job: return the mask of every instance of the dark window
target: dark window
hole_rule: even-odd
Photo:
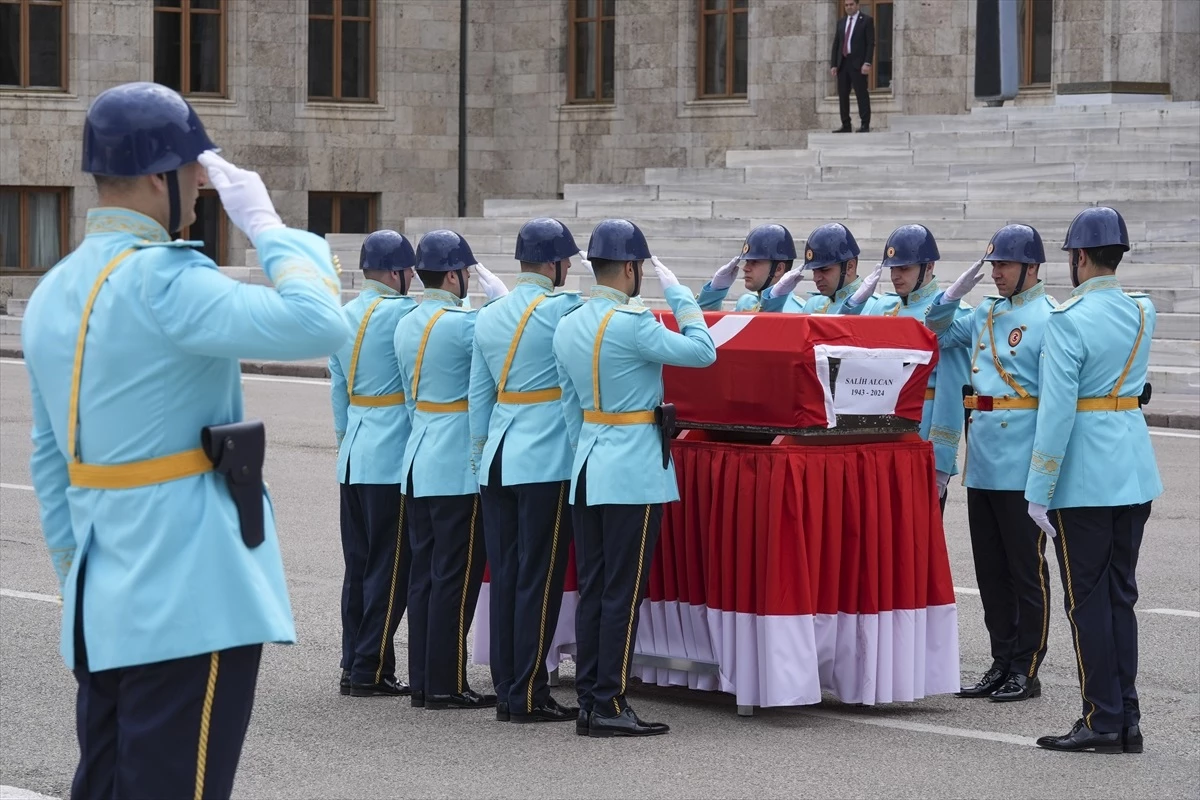
[[[610,102],[614,100],[615,42],[615,0],[569,0],[568,73],[568,103],[591,103]]]
[[[0,86],[8,88],[56,89],[65,91],[67,84],[67,38],[66,9],[64,0],[0,0]]]
[[[1047,85],[1051,83],[1051,68],[1053,21],[1053,0],[1022,0],[1019,11],[1021,86],[1038,85]]]
[[[307,230],[322,236],[331,233],[371,233],[375,228],[376,196],[371,194],[310,192],[308,208],[309,212]]]
[[[372,101],[375,93],[375,51],[374,38],[375,0],[309,0],[308,18],[309,32],[308,57],[308,96],[309,100]]]
[[[701,98],[746,97],[748,77],[748,0],[697,0],[699,7],[698,55],[697,62],[699,68],[698,93]]]
[[[219,266],[228,266],[227,218],[217,194],[214,190],[201,190],[195,208],[196,217],[195,222],[180,231],[179,238],[187,240],[199,240],[204,242],[203,252],[207,255]]]
[[[187,95],[223,95],[225,88],[225,29],[224,0],[155,0],[154,27],[154,80]]]
[[[0,269],[7,271],[43,271],[54,266],[67,252],[67,226],[69,189],[63,188],[0,186]]]

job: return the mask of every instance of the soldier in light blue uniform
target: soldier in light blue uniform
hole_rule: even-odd
[[[786,227],[776,224],[766,224],[757,227],[747,235],[740,255],[718,270],[700,292],[697,300],[702,310],[719,311],[736,276],[739,261],[744,263],[742,268],[745,286],[749,291],[738,298],[734,311],[779,312],[783,310],[799,280],[800,273],[789,274],[797,254],[791,234]]]
[[[33,408],[31,471],[43,529],[62,594],[61,654],[78,681],[77,732],[81,751],[72,798],[230,796],[253,701],[262,643],[296,641],[270,498],[261,479],[266,434],[260,421],[244,421],[239,358],[295,359],[325,356],[342,346],[351,333],[339,307],[339,284],[328,245],[318,236],[284,227],[259,176],[220,159],[195,112],[177,92],[153,83],[130,83],[99,93],[85,116],[82,167],[95,176],[101,205],[88,211],[84,242],[44,276],[29,302],[21,332]],[[210,181],[232,222],[249,236],[272,287],[230,280],[198,248],[201,242],[173,241],[170,233],[192,223],[197,193]]]
[[[472,443],[482,499],[489,571],[490,666],[498,698],[497,719],[516,723],[575,720],[579,708],[560,706],[550,693],[545,662],[558,621],[572,530],[567,495],[573,456],[560,403],[562,393],[552,352],[552,338],[562,315],[582,302],[579,293],[554,291],[565,282],[571,256],[580,251],[567,227],[556,219],[540,218],[527,222],[518,233],[515,255],[522,271],[512,292],[480,308],[476,325],[469,397]]]
[[[343,313],[357,335],[329,359],[332,410],[337,441],[342,546],[345,565],[341,603],[342,625],[342,667],[341,694],[355,696],[397,696],[409,693],[407,683],[396,681],[394,638],[406,606],[411,548],[405,545],[406,514],[401,461],[411,426],[394,346],[394,335],[398,322],[417,305],[407,294],[415,261],[414,249],[404,236],[392,230],[379,230],[365,237],[359,258],[365,281],[359,295],[344,306]]]
[[[927,384],[920,428],[921,437],[933,443],[941,508],[944,512],[949,478],[957,472],[957,454],[963,426],[962,386],[969,382],[969,356],[965,346],[941,347],[939,362]],[[932,308],[939,289],[934,272],[940,253],[934,236],[924,225],[903,225],[891,233],[887,241],[881,268],[889,268],[895,292],[887,294],[874,308],[874,315],[910,317],[924,321]],[[954,319],[970,317],[972,308],[961,301]],[[852,297],[843,313],[854,313],[868,305],[854,306]]]
[[[564,316],[554,336],[553,347],[563,394],[562,404],[574,453],[570,488],[580,595],[576,621],[577,653],[576,686],[580,704],[576,733],[596,737],[667,734],[668,725],[640,720],[625,699],[630,661],[638,623],[638,611],[659,532],[663,503],[679,500],[675,471],[668,455],[674,407],[663,405],[662,364],[702,368],[716,361],[716,348],[692,294],[651,254],[640,228],[625,219],[603,220],[594,230],[587,250],[596,278],[591,299]],[[681,332],[668,331],[645,307],[629,303],[640,291],[643,260],[650,258]]]
[[[1041,695],[1037,674],[1047,650],[1050,590],[1044,536],[1028,518],[1023,495],[1033,441],[1040,391],[1039,367],[1043,333],[1054,304],[1038,274],[1045,257],[1040,234],[1031,226],[1016,224],[998,229],[987,246],[986,255],[940,295],[926,317],[926,324],[937,334],[942,352],[966,346],[971,357],[970,393],[962,402],[967,412],[967,452],[963,473],[975,570],[993,657],[991,666],[976,684],[962,689],[958,696],[1016,702]],[[980,269],[989,261],[999,296],[989,296],[968,316],[962,317],[959,303],[981,278]]]
[[[873,294],[883,268],[878,266],[866,280],[857,275],[858,257],[861,251],[854,237],[847,227],[840,223],[828,223],[813,230],[806,240],[805,261],[796,271],[811,270],[816,289],[804,303],[790,293],[784,311],[788,313],[819,314],[846,314],[846,304],[852,302],[857,308],[856,313],[874,314],[881,300]]]
[[[395,326],[394,345],[412,427],[402,460],[412,558],[408,602],[409,632],[409,674],[412,706],[431,709],[495,707],[496,695],[480,695],[469,688],[466,675],[467,634],[471,626],[487,554],[482,539],[478,480],[472,468],[468,400],[476,311],[464,308],[471,266],[477,269],[489,299],[505,292],[503,284],[478,264],[466,240],[451,230],[434,230],[421,237],[416,252],[416,272],[425,287],[421,303]]]
[[[1070,224],[1062,250],[1069,252],[1073,294],[1050,314],[1042,350],[1041,393],[1031,462],[1024,494],[1030,517],[1055,540],[1080,682],[1083,715],[1066,735],[1040,737],[1036,744],[1050,750],[1141,753],[1143,749],[1138,696],[1135,685],[1138,660],[1137,623],[1134,610],[1138,592],[1135,573],[1143,533],[1154,499],[1164,492],[1141,405],[1149,400],[1148,365],[1157,312],[1146,294],[1124,292],[1114,273],[1130,244],[1125,223],[1118,211],[1104,206],[1085,209]]]

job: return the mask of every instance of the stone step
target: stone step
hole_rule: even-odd
[[[12,316],[5,314],[0,316],[0,335],[7,336],[19,336],[21,331],[22,317]]]
[[[1200,367],[1200,341],[1160,338],[1156,335],[1151,343],[1150,360],[1150,365],[1155,367],[1160,366],[1189,367],[1194,368]]]
[[[15,317],[22,318],[28,302],[28,298],[23,298],[11,297],[7,300],[6,307],[6,314]]]
[[[1189,366],[1153,366],[1148,369],[1148,380],[1152,385],[1154,394],[1200,395],[1200,369]]]
[[[694,183],[741,183],[745,182],[746,173],[745,169],[715,167],[713,168],[646,168],[644,172],[644,183],[658,185],[668,184],[672,185]]]
[[[1200,314],[1192,313],[1157,313],[1155,332],[1155,338],[1195,341],[1200,340]]]
[[[1200,137],[1200,125],[1184,125],[1144,127],[1112,127],[1065,127],[948,131],[915,131],[893,130],[854,135],[811,132],[808,138],[808,148],[823,150],[851,150],[864,153],[876,149],[936,149],[971,147],[981,148],[1095,144],[1122,145],[1157,144],[1194,144]]]

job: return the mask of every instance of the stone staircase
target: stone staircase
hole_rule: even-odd
[[[1118,208],[1127,220],[1132,246],[1117,273],[1126,289],[1150,292],[1159,313],[1151,354],[1151,378],[1156,393],[1200,396],[1200,102],[1079,107],[974,108],[970,114],[943,116],[891,116],[889,130],[862,134],[809,133],[806,150],[729,150],[724,167],[646,169],[642,185],[567,184],[561,200],[485,199],[482,218],[406,218],[401,229],[413,242],[430,229],[449,228],[464,234],[481,262],[512,286],[519,269],[513,258],[517,230],[529,218],[546,215],[564,220],[584,249],[594,224],[607,217],[626,217],[640,224],[657,256],[688,286],[697,291],[717,268],[739,252],[746,232],[765,221],[786,224],[801,252],[807,232],[828,221],[844,221],[861,245],[860,275],[880,260],[888,233],[903,223],[921,222],[933,230],[942,254],[937,277],[945,286],[979,257],[994,230],[1012,221],[1032,224],[1041,232],[1050,262],[1042,268],[1051,295],[1063,300],[1071,291],[1068,266],[1060,248],[1068,223],[1083,206],[1105,204]],[[328,239],[343,265],[344,300],[356,295],[362,279],[356,268],[362,235],[329,235]],[[265,283],[252,249],[243,266],[222,268],[232,278]],[[648,264],[643,296],[650,306],[662,305],[660,288]],[[20,299],[11,300],[0,333],[19,332]],[[576,265],[566,287],[587,291],[590,277]],[[986,278],[966,300],[975,304],[994,289]],[[729,308],[739,295],[740,281],[730,293]],[[471,305],[482,305],[482,295],[474,294]],[[889,290],[886,273],[879,291]]]

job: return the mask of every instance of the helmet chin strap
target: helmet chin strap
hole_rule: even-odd
[[[169,206],[168,232],[173,238],[181,228],[181,204],[177,172],[173,170],[163,175],[167,183]]]
[[[1020,294],[1023,290],[1027,275],[1029,265],[1022,262],[1020,273],[1014,289],[1013,295],[1015,296]]]
[[[843,261],[840,265],[840,271],[838,283],[834,291],[833,296],[836,296],[837,292],[841,290],[845,283],[848,266],[848,261]]]
[[[636,262],[629,262],[634,264],[634,285],[631,297],[636,297],[640,296],[641,280],[642,278],[641,271]]]
[[[408,284],[405,275],[405,269],[397,270],[399,276],[400,290],[399,290],[401,295],[406,295],[408,290]]]
[[[915,292],[922,288],[925,278],[926,272],[930,262],[925,262],[918,265],[920,267],[916,281],[912,290],[901,298],[904,305],[908,306],[908,299],[911,293]]]
[[[455,270],[455,272],[458,278],[459,288],[458,296],[460,300],[466,299],[467,293],[467,280],[466,271],[462,268]]]
[[[1071,276],[1073,287],[1078,287],[1080,284],[1078,273],[1079,267],[1080,266],[1079,251],[1073,248],[1070,255]]]
[[[562,273],[562,267],[563,259],[559,259],[554,262],[555,274],[553,286],[558,287],[564,285],[564,277]]]
[[[758,292],[760,296],[777,282],[787,270],[780,261],[771,261],[771,270],[765,283]]]

